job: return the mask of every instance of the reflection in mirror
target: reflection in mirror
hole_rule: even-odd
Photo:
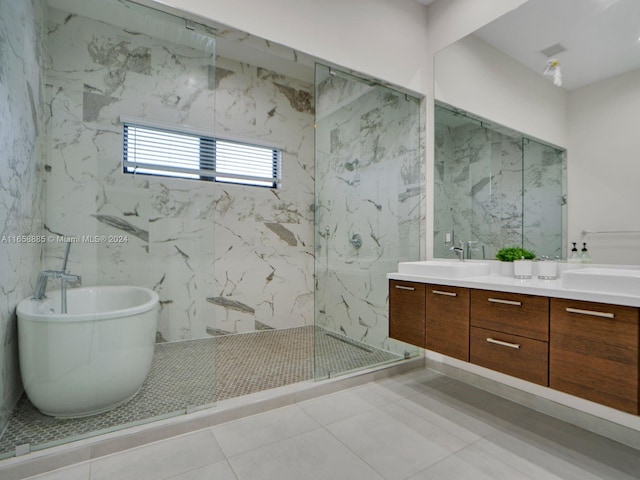
[[[504,247],[521,246],[541,256],[562,256],[562,224],[564,199],[563,192],[564,151],[529,138],[521,133],[495,124],[466,112],[439,104],[435,107],[434,257],[451,257],[450,248],[463,240],[467,245],[466,258],[494,259],[497,250]]]
[[[640,137],[636,133],[640,108],[640,44],[637,20],[640,16],[640,1],[629,0],[528,0],[519,7],[438,52],[435,57],[435,99],[499,123],[566,150],[567,175],[565,192],[570,200],[563,218],[565,248],[573,242],[587,242],[593,262],[611,264],[640,264],[640,218],[637,214],[640,192],[636,185],[640,170],[637,153],[640,149]],[[561,66],[563,84],[559,88],[543,73],[547,62],[555,58]],[[438,252],[443,240],[437,237],[433,255],[440,256]]]

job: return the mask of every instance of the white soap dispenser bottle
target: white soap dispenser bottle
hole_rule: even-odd
[[[573,247],[570,252],[569,255],[568,260],[567,258],[568,263],[581,263],[581,258],[577,248],[577,242],[572,242]]]
[[[581,251],[580,259],[582,263],[591,263],[591,258],[588,252],[586,245],[586,243],[583,243],[583,247]]]

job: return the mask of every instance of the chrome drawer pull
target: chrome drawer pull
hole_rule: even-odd
[[[523,302],[506,300],[494,298],[488,298],[488,301],[492,303],[521,306]]]
[[[578,309],[574,308],[566,307],[566,311],[570,313],[582,314],[587,315],[600,317],[607,318],[613,318],[616,316],[612,313],[602,312],[587,310]]]
[[[490,343],[511,348],[516,349],[520,349],[520,344],[516,344],[502,341],[491,338],[487,338],[486,340],[489,344]]]
[[[405,290],[414,291],[415,289],[414,287],[410,287],[399,285],[395,285],[395,288]]]
[[[442,291],[438,290],[432,290],[432,292],[433,294],[442,295],[454,297],[458,296],[457,295],[457,293],[453,292]]]

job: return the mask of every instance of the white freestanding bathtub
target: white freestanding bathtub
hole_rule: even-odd
[[[80,417],[107,411],[131,399],[141,387],[149,371],[153,357],[157,325],[158,295],[150,289],[132,286],[102,286],[67,289],[68,314],[61,314],[60,291],[49,291],[44,300],[24,299],[17,306],[20,368],[23,384],[30,401],[44,414],[59,417]]]

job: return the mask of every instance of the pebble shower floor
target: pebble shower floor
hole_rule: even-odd
[[[217,400],[223,400],[299,382],[313,379],[314,326],[262,331],[236,335],[227,335],[189,341],[157,344],[150,373],[137,396],[125,404],[109,412],[79,419],[58,419],[41,414],[23,394],[0,440],[0,458],[13,456],[16,446],[28,444],[39,449],[58,444],[62,441],[71,441],[122,428],[181,413],[188,407],[201,407],[211,405]],[[323,378],[331,372],[342,372],[399,360],[400,356],[367,346],[359,346],[358,342],[341,340],[319,328],[315,343],[317,368]]]

